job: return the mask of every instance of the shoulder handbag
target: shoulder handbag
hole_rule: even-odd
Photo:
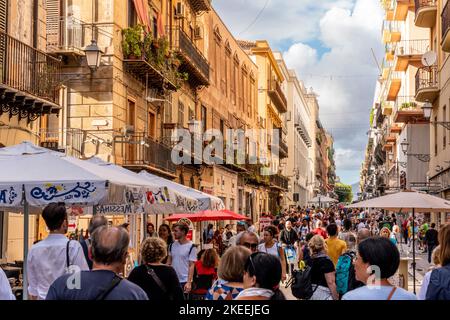
[[[70,271],[69,270],[70,264],[70,259],[69,252],[70,242],[73,240],[69,240],[66,245],[66,272]]]
[[[150,266],[146,265],[147,273],[147,274],[151,276],[153,280],[163,292],[165,294],[167,294],[169,292],[164,284],[153,269]]]
[[[115,274],[108,287],[99,293],[94,300],[105,300],[105,299],[110,293],[122,280],[123,279],[119,276]]]

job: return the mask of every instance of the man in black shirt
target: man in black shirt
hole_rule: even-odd
[[[438,241],[438,231],[434,228],[436,227],[435,223],[432,223],[430,229],[428,229],[425,235],[424,241],[427,246],[428,254],[428,262],[431,263],[431,257],[433,249],[439,244]]]

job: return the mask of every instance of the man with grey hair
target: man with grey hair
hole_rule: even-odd
[[[81,239],[80,242],[82,248],[88,265],[90,270],[92,270],[93,264],[93,262],[89,254],[89,247],[91,244],[91,237],[95,230],[101,226],[106,226],[108,225],[108,221],[105,216],[101,215],[95,215],[90,221],[88,228],[89,239]]]
[[[239,245],[244,246],[251,250],[253,252],[251,253],[257,252],[258,247],[259,243],[259,239],[255,232],[248,231],[244,231],[237,235],[236,240],[236,244]]]
[[[357,245],[367,238],[371,237],[371,233],[369,229],[365,228],[361,228],[357,233]]]
[[[46,300],[148,300],[148,296],[141,288],[120,276],[125,264],[128,253],[129,237],[128,232],[124,228],[101,226],[93,232],[91,239],[91,245],[89,251],[93,259],[93,267],[92,271],[83,271],[72,274],[67,274],[60,277],[51,285]]]

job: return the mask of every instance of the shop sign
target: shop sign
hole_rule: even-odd
[[[125,205],[101,205],[96,207],[97,210],[97,214],[105,215],[122,214],[131,214],[133,213],[132,206],[131,204],[127,204]]]

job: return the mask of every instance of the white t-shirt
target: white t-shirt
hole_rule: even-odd
[[[10,284],[3,270],[0,267],[0,300],[16,300],[16,299],[12,292]]]
[[[190,241],[184,244],[180,244],[177,240],[172,245],[169,254],[172,258],[172,266],[175,270],[179,279],[180,283],[185,283],[188,281],[189,269],[189,262],[193,262],[197,261],[197,251],[196,247],[192,247],[193,243]]]
[[[342,300],[387,300],[391,292],[393,287],[388,286],[372,287],[364,286],[348,292],[342,297]],[[417,297],[412,293],[407,291],[402,288],[397,288],[392,297],[391,300],[417,300]]]
[[[261,252],[267,253],[275,256],[279,257],[279,246],[277,242],[275,242],[272,247],[268,248],[269,247],[266,247],[265,243],[259,244],[258,247],[258,251]]]

